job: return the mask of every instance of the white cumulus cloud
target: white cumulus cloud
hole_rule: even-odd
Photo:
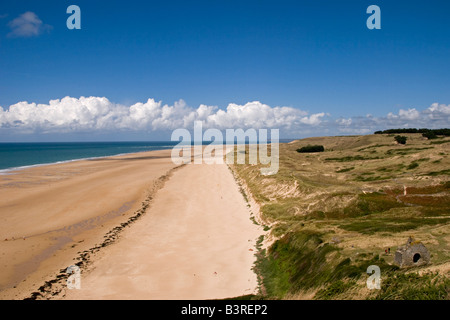
[[[408,120],[415,120],[419,119],[420,115],[420,114],[414,107],[413,109],[403,110],[404,109],[399,110],[399,117]]]
[[[119,130],[130,131],[142,131],[173,130],[177,128],[193,128],[194,121],[202,121],[205,128],[216,128],[222,130],[229,128],[288,128],[300,126],[312,126],[320,124],[324,113],[308,115],[305,111],[290,107],[271,107],[258,101],[249,102],[243,105],[229,104],[224,111],[215,106],[201,105],[197,108],[188,107],[183,100],[176,101],[172,106],[150,99],[144,103],[139,103],[129,106],[114,103],[104,97],[66,97],[62,99],[52,100],[47,104],[41,104],[22,102],[12,105],[7,109],[0,109],[0,128],[16,131],[48,133],[57,132],[79,132]]]
[[[352,132],[355,133],[364,133],[393,128],[441,128],[448,127],[450,123],[450,105],[434,103],[431,106],[423,110],[418,110],[415,108],[410,108],[406,110],[401,109],[396,113],[390,112],[385,116],[377,117],[370,115],[365,117],[357,116],[347,119],[341,119],[336,121],[338,131],[346,133]]]
[[[406,110],[401,109],[396,113],[391,112],[384,116],[376,116],[372,115],[334,118],[330,114],[323,112],[309,114],[308,112],[292,107],[273,107],[258,101],[253,101],[242,105],[231,103],[224,109],[202,104],[196,108],[188,106],[182,99],[170,105],[151,99],[128,106],[112,102],[105,97],[66,97],[62,99],[52,100],[47,104],[20,102],[5,108],[0,107],[0,132],[11,135],[20,134],[92,133],[127,132],[165,132],[181,128],[192,129],[195,121],[202,121],[204,128],[215,128],[222,130],[230,128],[279,129],[287,137],[299,137],[307,135],[366,134],[379,130],[404,127],[427,128],[441,128],[448,127],[450,120],[450,105],[434,103],[429,107],[423,110],[412,108]]]
[[[43,33],[50,30],[52,28],[50,25],[44,24],[34,12],[29,11],[22,14],[18,17],[8,23],[9,28],[10,26],[11,32],[6,36],[11,37],[29,37],[38,36]]]
[[[316,125],[320,124],[322,122],[321,118],[325,116],[325,113],[321,112],[323,113],[320,113],[314,114],[308,117],[303,117],[301,120],[301,122],[305,124]]]

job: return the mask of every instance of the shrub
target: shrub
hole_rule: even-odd
[[[402,136],[398,135],[393,138],[400,144],[406,144],[407,138],[406,136]]]
[[[430,139],[435,139],[437,138],[437,134],[436,136],[435,132],[431,131],[427,131],[429,132],[422,133],[422,136],[427,138]]]
[[[354,167],[350,167],[348,168],[344,168],[336,171],[336,173],[341,173],[350,171],[354,169]]]
[[[412,162],[407,168],[409,170],[413,169],[418,167],[420,165],[416,162]]]
[[[296,152],[303,153],[307,153],[320,152],[324,152],[325,149],[324,148],[322,145],[309,145],[296,150],[298,151]]]

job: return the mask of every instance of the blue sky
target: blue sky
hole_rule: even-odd
[[[347,133],[370,131],[377,126],[359,118],[372,114],[382,126],[390,113],[401,118],[400,110],[417,110],[407,113],[406,122],[391,123],[401,125],[440,125],[448,123],[447,107],[450,103],[450,1],[383,1],[379,0],[305,1],[88,1],[25,1],[17,0],[0,2],[0,105],[5,113],[12,105],[23,102],[49,105],[49,101],[66,97],[106,97],[110,103],[128,106],[151,99],[171,107],[182,98],[182,111],[196,110],[202,104],[224,110],[231,104],[243,106],[250,102],[257,101],[272,108],[287,107],[299,110],[299,124],[316,124],[304,118],[323,113],[322,122],[354,119]],[[50,140],[60,133],[54,127],[47,131],[43,123],[30,125],[23,119],[21,128],[13,128],[11,115],[0,116],[0,141],[26,139]],[[42,22],[35,36],[14,36],[11,22],[26,12],[33,12]],[[82,30],[68,30],[66,8],[74,3],[81,8]],[[381,30],[370,30],[366,27],[367,7],[376,3],[381,9]],[[285,127],[283,136],[319,135],[322,127],[318,125],[316,130],[307,128],[301,132]],[[434,102],[442,120],[427,123],[420,122]],[[162,128],[148,123],[140,131],[149,133],[148,137],[164,137],[154,132],[169,132],[173,127]],[[90,131],[86,126],[80,129],[66,127],[60,130],[71,139]],[[91,128],[101,137],[114,136],[112,127]],[[346,133],[337,127],[330,134]],[[124,130],[133,138],[140,133]]]

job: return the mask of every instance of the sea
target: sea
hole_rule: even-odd
[[[62,142],[16,143],[0,143],[0,174],[8,174],[14,171],[29,167],[73,161],[99,158],[104,157],[157,150],[171,149],[180,143],[179,141],[159,141],[143,142]],[[292,141],[294,139],[280,139],[279,142],[284,143]],[[202,144],[206,145],[212,143],[203,141]]]
[[[83,142],[27,143],[0,143],[0,174],[7,174],[12,171],[28,167],[42,165],[60,163],[71,161],[99,158],[103,157],[148,151],[170,149],[180,142],[174,141],[154,141],[152,142]]]

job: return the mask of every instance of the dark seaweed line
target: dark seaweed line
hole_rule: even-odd
[[[125,222],[114,228],[104,235],[104,241],[100,244],[82,252],[78,252],[79,256],[74,259],[78,261],[75,265],[79,267],[81,272],[85,271],[92,262],[91,259],[91,255],[112,244],[118,240],[119,236],[123,229],[129,226],[145,214],[150,205],[151,202],[156,194],[164,185],[175,171],[185,166],[185,163],[169,170],[168,172],[156,180],[152,189],[149,193],[146,199],[142,202],[142,206]],[[28,300],[49,299],[58,295],[62,292],[70,275],[66,271],[66,269],[60,269],[59,274],[54,278],[45,282],[42,286],[39,287],[37,291],[31,293],[30,297],[23,299]]]

